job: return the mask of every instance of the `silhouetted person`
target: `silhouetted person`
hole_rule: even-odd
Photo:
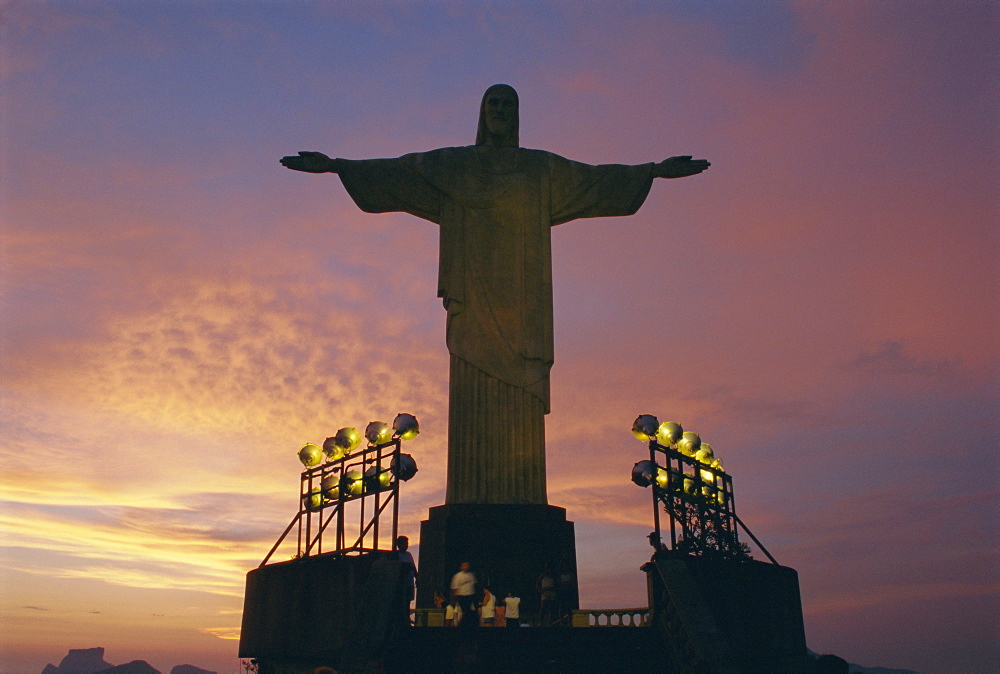
[[[415,589],[417,574],[417,569],[413,556],[408,550],[408,537],[404,536],[400,536],[395,540],[398,559],[401,565],[401,595],[400,599],[403,604],[403,609],[406,624],[410,624],[409,615],[410,604],[413,600],[415,596]]]
[[[540,595],[539,626],[547,626],[551,625],[555,622],[558,598],[556,590],[556,576],[552,573],[550,565],[546,567],[536,582],[536,589]]]
[[[661,542],[660,536],[654,531],[648,534],[647,537],[649,544],[653,549],[654,551],[650,558],[649,562],[643,564],[640,568],[643,571],[647,571],[656,561],[665,557],[668,550],[667,546]]]

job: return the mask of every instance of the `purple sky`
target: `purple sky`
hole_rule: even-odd
[[[553,231],[556,359],[547,427],[549,498],[576,522],[583,607],[643,606],[650,494],[629,484],[629,469],[646,451],[628,432],[640,412],[680,422],[712,444],[734,481],[741,516],[781,563],[799,571],[808,645],[858,663],[932,671],[991,671],[1000,666],[997,533],[998,443],[998,159],[1000,152],[998,6],[995,2],[430,2],[38,1],[2,4],[0,348],[0,672],[39,671],[71,648],[105,646],[110,663],[145,658],[162,671],[182,662],[234,672],[244,580],[296,511],[300,444],[406,410],[420,417],[424,433],[409,445],[421,468],[402,495],[403,528],[415,538],[428,507],[443,502],[447,381],[443,310],[436,298],[437,234],[434,225],[402,214],[359,213],[335,177],[287,172],[277,158],[303,149],[360,159],[473,143],[478,101],[487,85],[506,81],[521,93],[521,143],[589,163],[642,163],[687,153],[713,161],[706,175],[657,183],[636,217],[571,222]]]

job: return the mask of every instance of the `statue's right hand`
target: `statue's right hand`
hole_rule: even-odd
[[[305,151],[301,151],[296,155],[282,157],[279,162],[287,168],[294,170],[312,173],[318,173],[335,172],[335,162],[326,155],[319,152]]]

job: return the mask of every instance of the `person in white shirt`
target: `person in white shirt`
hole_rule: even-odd
[[[476,577],[471,571],[471,565],[467,560],[460,564],[460,570],[453,576],[450,586],[452,597],[457,600],[462,613],[461,618],[456,620],[459,627],[478,627],[478,622],[475,598]]]
[[[484,595],[480,605],[480,614],[481,626],[493,626],[495,617],[495,596],[490,592],[488,588],[483,588]]]
[[[506,609],[506,627],[520,627],[520,623],[519,606],[521,599],[515,596],[512,592],[508,592],[504,602]]]

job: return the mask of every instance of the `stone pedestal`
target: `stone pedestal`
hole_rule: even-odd
[[[498,603],[511,591],[521,598],[522,616],[535,619],[541,599],[534,585],[548,564],[558,582],[561,616],[580,606],[577,581],[574,524],[566,519],[566,509],[556,506],[532,504],[448,504],[430,508],[428,520],[421,522],[417,608],[433,608],[433,592],[439,589],[447,598],[451,578],[463,561],[470,562],[481,586],[485,584],[497,597]]]

